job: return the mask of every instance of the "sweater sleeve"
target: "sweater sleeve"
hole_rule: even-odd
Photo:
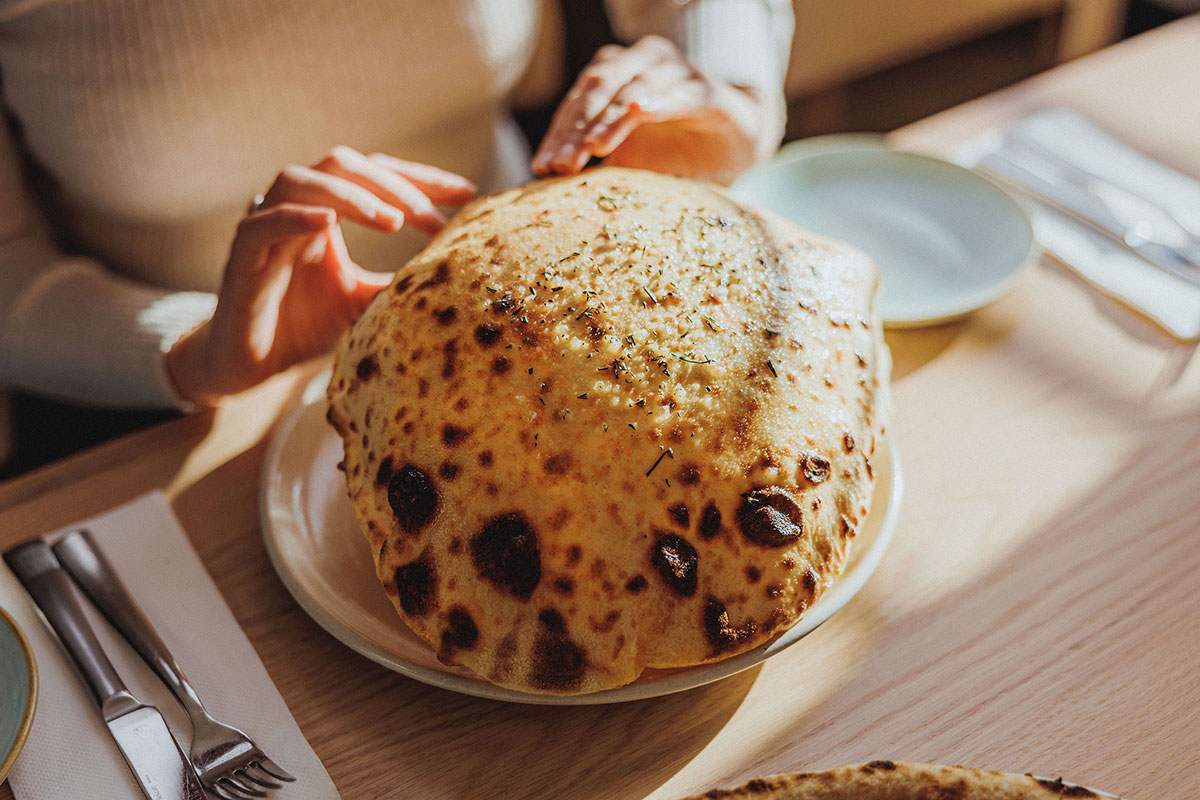
[[[696,67],[706,74],[738,86],[753,87],[769,95],[782,95],[794,27],[793,9],[789,0],[634,0],[605,0],[610,21],[617,36],[629,43],[646,35],[657,34],[673,41]]]
[[[46,221],[40,216],[22,177],[20,155],[8,130],[0,124],[0,385],[99,406],[187,408],[176,395],[165,370],[164,352],[183,334],[210,317],[216,303],[214,295],[197,292],[174,292],[153,288],[117,277],[89,258],[66,256],[53,246]]]

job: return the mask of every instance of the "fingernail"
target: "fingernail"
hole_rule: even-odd
[[[412,209],[412,220],[415,224],[418,221],[426,226],[440,227],[445,224],[445,217],[435,205],[431,203]]]
[[[570,145],[563,146],[552,158],[551,163],[554,168],[560,170],[569,166],[573,157],[573,152],[577,149]]]
[[[405,218],[403,212],[380,209],[375,212],[373,219],[377,222],[383,223],[391,227],[392,230],[399,230],[404,224]]]

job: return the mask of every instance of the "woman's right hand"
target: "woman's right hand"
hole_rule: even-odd
[[[278,175],[261,204],[244,218],[237,228],[212,319],[178,340],[166,355],[166,368],[180,398],[200,406],[213,406],[223,397],[248,388],[291,366],[328,350],[392,276],[365,271],[350,259],[342,236],[341,221],[348,220],[382,232],[396,232],[406,223],[430,235],[441,229],[445,221],[435,205],[462,205],[474,195],[475,187],[464,178],[442,170],[380,154],[368,156],[340,146],[312,167],[289,166]]]

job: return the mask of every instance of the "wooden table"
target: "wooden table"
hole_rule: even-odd
[[[137,434],[0,487],[0,546],[109,507],[154,487],[165,487],[198,551],[345,798],[672,798],[762,774],[883,758],[937,761],[1072,778],[1131,798],[1188,800],[1200,794],[1200,369],[1186,360],[1191,351],[1047,262],[1027,273],[1010,296],[964,322],[888,336],[896,360],[892,439],[905,464],[908,488],[897,534],[877,573],[855,600],[813,635],[760,668],[688,693],[625,705],[567,708],[510,705],[455,695],[399,677],[344,648],[300,611],[272,572],[259,537],[256,491],[265,438],[296,377],[283,376],[211,415],[185,419]],[[1199,18],[1194,17],[896,133],[903,146],[942,150],[978,130],[1047,105],[1067,102],[1166,162],[1200,178]]]

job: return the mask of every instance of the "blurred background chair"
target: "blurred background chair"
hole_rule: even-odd
[[[847,130],[889,130],[1025,78],[1062,62],[1092,52],[1122,37],[1125,27],[1128,0],[837,0],[793,0],[797,24],[787,82],[790,105],[788,138]]]

